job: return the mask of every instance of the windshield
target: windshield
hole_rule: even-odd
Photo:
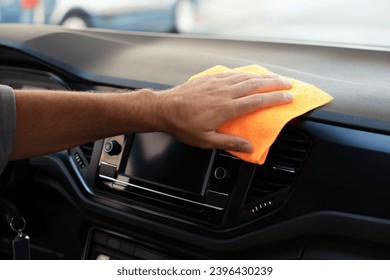
[[[374,0],[370,1],[356,0],[318,0],[314,1],[306,0],[147,0],[101,0],[97,1],[81,0],[0,0],[0,22],[18,22],[30,24],[43,24],[62,25],[69,28],[103,28],[136,31],[169,32],[234,38],[247,40],[286,41],[300,41],[331,44],[345,44],[390,47],[390,2],[386,0]]]
[[[215,0],[209,2],[209,8],[204,9],[207,14],[207,20],[199,24],[199,32],[218,34],[256,39],[267,38],[274,39],[297,40],[365,45],[390,46],[390,1],[384,0],[374,0],[370,1],[356,0],[291,0],[287,1],[281,0]]]

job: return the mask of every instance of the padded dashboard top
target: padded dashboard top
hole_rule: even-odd
[[[238,67],[251,64],[260,64],[279,74],[287,76],[313,84],[332,95],[335,99],[332,103],[311,112],[305,117],[313,120],[390,134],[390,57],[388,49],[358,49],[346,46],[324,46],[282,42],[278,43],[268,42],[241,41],[180,36],[167,34],[152,34],[117,32],[99,30],[73,31],[51,26],[32,27],[20,25],[2,24],[0,28],[0,46],[9,47],[36,58],[45,64],[88,81],[103,84],[136,88],[147,87],[162,89],[181,83],[193,75],[215,65],[220,64],[230,67]]]

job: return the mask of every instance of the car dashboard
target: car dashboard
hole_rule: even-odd
[[[279,74],[314,84],[334,97],[334,101],[289,122],[280,133],[263,165],[250,164],[222,150],[205,150],[188,146],[163,133],[149,133],[118,135],[82,145],[60,152],[9,164],[1,179],[0,196],[12,200],[25,218],[32,245],[32,257],[39,259],[336,259],[383,259],[389,257],[390,209],[390,110],[389,50],[377,48],[353,48],[349,46],[327,46],[294,42],[258,42],[171,35],[116,32],[100,30],[71,31],[57,27],[29,27],[21,25],[2,25],[0,30],[0,83],[17,88],[36,88],[57,90],[98,91],[149,88],[160,90],[177,85],[195,74],[215,65],[231,67],[259,64]],[[1,258],[10,258],[12,231],[2,224],[0,238]]]

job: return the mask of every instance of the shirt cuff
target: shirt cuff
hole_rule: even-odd
[[[16,125],[16,105],[14,92],[12,88],[4,85],[0,85],[0,173],[2,172],[8,162],[8,158],[12,148],[15,135]]]

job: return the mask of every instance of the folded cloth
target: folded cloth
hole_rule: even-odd
[[[282,77],[292,82],[292,89],[283,91],[288,91],[294,93],[294,100],[290,103],[272,107],[261,109],[252,113],[240,116],[228,121],[221,126],[218,131],[222,133],[237,135],[249,140],[253,144],[254,148],[253,153],[243,153],[228,151],[230,153],[246,161],[257,164],[262,164],[265,162],[269,149],[279,134],[282,129],[290,120],[311,110],[330,102],[333,98],[328,94],[314,86],[301,81],[290,78]],[[260,74],[274,74],[265,68],[257,65],[253,65],[232,69],[218,65],[194,76],[190,78],[193,79],[208,74],[214,74],[227,71],[244,72],[250,72]]]

